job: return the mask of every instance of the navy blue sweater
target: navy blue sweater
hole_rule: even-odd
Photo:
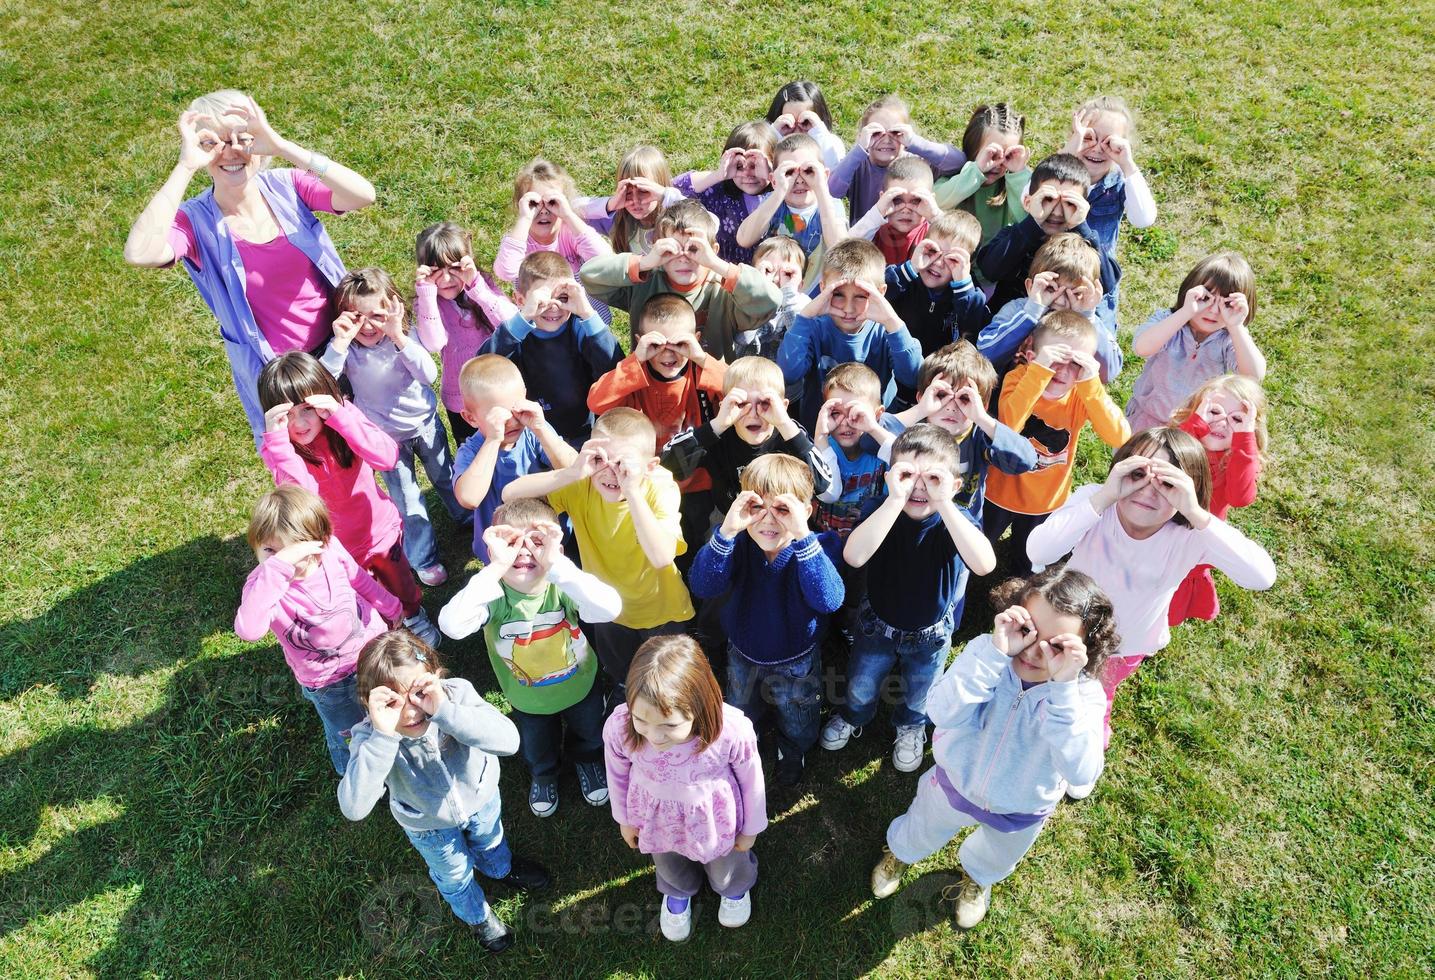
[[[558,332],[548,333],[537,330],[518,313],[502,324],[481,352],[501,354],[514,362],[524,380],[528,398],[540,404],[548,421],[564,440],[576,446],[588,439],[590,428],[587,395],[595,382],[619,364],[622,354],[611,332],[597,315],[584,321],[572,316]]]
[[[784,548],[770,563],[761,549],[746,532],[734,540],[724,536],[719,527],[695,556],[689,575],[690,591],[699,598],[712,598],[732,590],[720,616],[730,642],[746,659],[758,664],[777,664],[807,653],[819,639],[829,614],[840,608],[846,592],[835,562],[839,561],[843,542],[835,532],[810,534]]]
[[[901,514],[867,564],[867,598],[873,612],[886,623],[899,629],[913,631],[925,629],[935,624],[963,597],[967,569],[940,515],[935,513],[920,521]],[[972,520],[968,511],[959,510],[967,520]]]

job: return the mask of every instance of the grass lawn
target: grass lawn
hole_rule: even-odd
[[[1281,579],[1266,595],[1223,588],[1220,622],[1189,626],[1123,690],[1106,776],[1088,803],[1061,808],[976,933],[958,934],[938,899],[957,868],[953,846],[914,871],[896,898],[874,903],[865,884],[887,822],[907,805],[915,778],[892,772],[881,724],[840,754],[817,758],[804,796],[775,798],[751,925],[720,931],[709,899],[685,947],[657,939],[651,865],[625,849],[607,812],[582,806],[570,774],[560,814],[541,823],[526,812],[521,764],[505,765],[506,824],[515,847],[554,868],[557,887],[540,901],[497,895],[499,912],[522,931],[501,967],[516,974],[999,975],[1419,974],[1435,962],[1435,719],[1428,638],[1435,629],[1430,333],[1432,264],[1431,8],[1417,4],[1131,3],[907,7],[841,0],[817,5],[404,4],[183,4],[133,0],[96,6],[4,3],[0,77],[8,150],[0,175],[0,444],[13,472],[0,523],[0,976],[383,976],[496,970],[432,892],[421,863],[387,813],[345,822],[313,708],[299,699],[276,645],[239,643],[230,627],[251,558],[241,537],[252,501],[270,482],[254,453],[212,319],[183,274],[129,270],[120,256],[126,230],[175,161],[174,117],[193,95],[232,84],[251,90],[282,133],[356,167],[379,187],[378,206],[328,225],[348,265],[379,264],[406,279],[416,230],[443,217],[473,226],[482,264],[492,262],[514,170],[537,151],[565,164],[585,189],[607,187],[619,156],[638,141],[664,146],[676,171],[712,163],[730,126],[757,116],[789,77],[820,79],[848,142],[863,104],[893,86],[909,99],[922,131],[955,141],[976,101],[1008,97],[1026,112],[1036,155],[1059,147],[1072,106],[1097,91],[1124,93],[1140,112],[1138,156],[1162,209],[1156,228],[1123,236],[1125,338],[1206,252],[1243,249],[1259,272],[1257,339],[1269,356],[1273,457],[1257,503],[1234,519],[1275,554]],[[452,666],[486,690],[495,685],[477,642],[447,647]],[[464,537],[441,522],[452,564],[468,556]],[[1108,455],[1087,444],[1082,473],[1094,478]],[[1123,402],[1139,367],[1131,363],[1115,388]],[[429,593],[436,611],[455,586]]]

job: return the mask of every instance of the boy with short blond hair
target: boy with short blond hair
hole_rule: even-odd
[[[1099,326],[1071,310],[1053,310],[1045,314],[1032,335],[1033,359],[1014,368],[1005,379],[999,401],[999,419],[1031,443],[1038,459],[1034,470],[1014,476],[997,470],[990,474],[985,491],[986,504],[982,517],[983,531],[993,546],[1009,527],[1017,575],[1028,575],[1032,569],[1025,550],[1028,534],[1068,499],[1080,431],[1089,422],[1096,435],[1114,450],[1131,438],[1129,422],[1101,384],[1096,357]]]
[[[887,168],[882,179],[882,192],[877,202],[850,228],[850,237],[867,239],[878,247],[887,265],[901,264],[912,258],[917,244],[927,236],[929,223],[943,213],[934,198],[934,176],[930,164],[914,154],[895,159]]]
[[[720,616],[729,642],[726,699],[758,726],[769,698],[777,717],[777,782],[791,786],[801,779],[805,754],[817,740],[820,717],[820,642],[828,616],[842,606],[844,586],[836,565],[842,543],[835,533],[814,534],[808,527],[813,489],[811,469],[804,461],[780,452],[756,458],[741,474],[741,491],[729,506],[721,524],[694,558],[690,579],[694,595],[709,599],[729,594]]]
[[[843,203],[832,195],[828,188],[829,174],[822,160],[822,149],[812,137],[800,132],[785,137],[774,148],[772,183],[773,189],[740,225],[736,234],[737,244],[751,248],[769,236],[778,235],[793,238],[807,257],[807,269],[800,288],[805,293],[814,286],[826,252],[847,236],[847,215]]]
[[[569,465],[577,454],[547,420],[541,405],[528,399],[523,377],[515,364],[499,354],[482,354],[464,363],[459,382],[464,405],[461,415],[477,431],[457,449],[453,472],[455,497],[462,506],[474,511],[472,552],[481,561],[488,562],[488,551],[483,535],[501,501],[504,488],[519,477],[554,466],[560,468]]]
[[[774,362],[760,357],[743,357],[730,364],[725,372],[723,397],[712,419],[674,438],[663,451],[662,464],[683,480],[700,467],[706,468],[712,482],[714,508],[719,514],[727,511],[740,491],[740,479],[744,469],[760,456],[775,452],[784,452],[808,463],[817,492],[826,491],[832,475],[819,456],[805,429],[788,415],[782,371]]]
[[[635,409],[619,407],[602,414],[594,425],[592,436],[564,469],[521,477],[503,489],[504,502],[543,495],[556,512],[569,514],[584,568],[618,590],[624,608],[612,623],[593,624],[599,659],[617,691],[622,691],[633,656],[641,643],[651,636],[681,632],[695,611],[673,560],[686,549],[680,525],[680,492],[671,475],[660,467],[653,453],[656,435],[652,422]]]
[[[1109,329],[1096,315],[1103,295],[1100,274],[1100,253],[1079,235],[1067,233],[1049,237],[1036,252],[1025,283],[1027,298],[1008,302],[979,334],[976,347],[1004,372],[1026,357],[1022,352],[1038,322],[1048,310],[1071,310],[1098,325],[1096,355],[1103,385],[1120,375],[1123,359],[1113,324]]]
[[[740,332],[735,336],[734,357],[755,356],[775,359],[780,343],[802,307],[806,305],[808,298],[800,289],[804,277],[807,259],[800,246],[790,237],[775,235],[761,241],[754,253],[754,267],[781,291],[781,303],[770,319],[753,330]]]
[[[686,299],[695,311],[697,337],[704,350],[715,359],[732,360],[735,334],[757,328],[774,314],[782,298],[779,289],[750,265],[726,262],[715,251],[719,220],[695,200],[681,200],[664,209],[656,222],[652,247],[642,255],[623,253],[593,256],[580,270],[582,281],[597,299],[629,312],[632,324],[642,324],[644,306],[655,296],[674,293]]]
[[[813,445],[834,476],[827,491],[817,496],[818,504],[814,520],[820,530],[837,532],[844,537],[856,526],[867,502],[885,493],[882,477],[885,466],[878,453],[895,439],[895,435],[882,426],[881,388],[877,376],[863,364],[849,363],[836,366],[828,375],[823,388],[824,403],[818,413]]]
[[[787,384],[803,384],[800,412],[805,423],[813,426],[821,402],[820,393],[827,370],[840,363],[861,362],[873,370],[884,390],[890,381],[915,386],[922,350],[886,298],[885,265],[881,253],[870,242],[847,238],[829,251],[822,270],[822,292],[802,310],[780,345],[777,358]]]
[[[610,330],[588,300],[588,295],[575,279],[567,260],[555,252],[540,250],[529,253],[519,266],[514,295],[520,310],[498,328],[483,351],[505,356],[516,364],[534,401],[542,406],[552,425],[568,443],[575,445],[587,438],[591,417],[584,396],[594,382],[618,363],[621,353]]]

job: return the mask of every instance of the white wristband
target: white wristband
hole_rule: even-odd
[[[321,179],[326,175],[332,163],[331,159],[316,151],[311,151],[309,160],[306,170],[315,176]]]

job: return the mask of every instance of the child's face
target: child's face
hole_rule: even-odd
[[[934,414],[924,420],[937,426],[955,437],[964,435],[972,423],[960,399],[954,394],[945,400]],[[947,376],[937,376],[944,381],[956,392],[968,385],[976,387],[975,382],[967,378],[953,379]]]
[[[802,279],[803,267],[800,261],[787,257],[780,250],[772,249],[755,260],[756,267],[765,278],[781,289],[799,287]]]
[[[902,511],[905,515],[915,520],[923,520],[936,512],[938,501],[935,491],[935,482],[931,477],[939,471],[947,473],[955,484],[957,477],[949,468],[934,457],[912,453],[905,453],[893,456],[892,463],[905,462],[915,467],[918,471],[911,493]]]
[[[1203,416],[1209,431],[1200,441],[1205,449],[1211,452],[1223,452],[1230,449],[1234,431],[1232,424],[1232,415],[1243,415],[1247,408],[1241,400],[1225,390],[1217,389],[1209,394],[1207,398],[1208,410]]]
[[[366,348],[374,346],[384,339],[384,333],[380,326],[385,315],[384,308],[386,297],[377,293],[369,296],[356,296],[350,306],[349,311],[361,320],[360,328],[354,337],[354,341]]]
[[[1034,594],[1024,599],[1022,604],[1030,615],[1035,632],[1023,638],[1029,645],[1011,659],[1012,666],[1019,679],[1029,683],[1041,683],[1051,679],[1051,670],[1043,665],[1038,643],[1066,634],[1084,638],[1084,624],[1079,616],[1058,611],[1040,595]]]
[[[517,556],[501,580],[517,591],[529,594],[536,592],[545,579],[549,566],[544,554],[542,534],[534,524],[512,525],[513,530],[521,535],[515,545]]]
[[[697,231],[680,231],[671,237],[682,247],[682,251],[668,258],[662,265],[663,270],[670,283],[683,288],[691,286],[706,274],[706,270],[696,260],[689,248],[689,243],[706,242],[715,251],[713,240]]]
[[[1124,117],[1117,113],[1109,112],[1099,112],[1094,114],[1094,120],[1091,125],[1095,140],[1094,144],[1087,146],[1081,154],[1081,158],[1087,169],[1094,183],[1102,180],[1115,164],[1109,154],[1106,140],[1113,135],[1124,138],[1127,136],[1127,125]]]
[[[653,747],[660,750],[680,745],[692,739],[694,719],[675,710],[667,714],[645,698],[636,697],[630,708],[630,717],[636,733]]]
[[[1210,283],[1201,284],[1212,296],[1214,301],[1209,303],[1203,311],[1195,316],[1189,321],[1193,331],[1201,340],[1223,328],[1222,310],[1226,295],[1218,290]]]
[[[651,326],[644,324],[644,333],[659,333],[667,339],[666,346],[655,352],[648,363],[657,374],[667,380],[675,379],[686,369],[689,359],[679,344],[686,340],[696,345],[698,341],[695,332],[680,325]]]
[[[748,389],[748,400],[733,427],[740,439],[750,445],[759,445],[767,441],[775,430],[774,424],[764,418],[762,411],[764,400],[780,401],[785,407],[787,400],[775,392]]]
[[[549,181],[533,181],[528,191],[539,196],[540,204],[531,224],[530,233],[540,241],[548,242],[557,234],[561,221],[557,207],[552,203],[563,197],[563,188],[556,183]]]
[[[272,538],[260,543],[254,550],[257,563],[261,564],[290,545],[297,542],[280,540],[279,538]],[[308,577],[320,565],[321,555],[311,555],[298,561],[295,565],[295,577],[300,579]]]
[[[931,183],[905,182],[894,182],[887,185],[887,190],[895,189],[900,192],[890,200],[893,209],[885,221],[899,233],[906,234],[913,230],[924,220],[919,211],[922,201],[917,195],[919,191],[929,195],[934,191]]]
[[[596,470],[590,478],[590,482],[603,500],[613,504],[626,498],[617,470],[617,461],[624,458],[647,474],[658,463],[653,454],[654,446],[650,443],[644,445],[633,439],[618,439],[610,437],[607,451],[607,461]]]
[[[748,527],[748,533],[761,550],[769,556],[775,555],[792,543],[794,538],[784,522],[792,517],[786,504],[781,502],[776,496],[762,496],[762,512],[760,517]],[[795,516],[804,524],[810,515],[811,509],[810,501],[804,511]]]
[[[845,450],[858,444],[863,435],[863,431],[854,426],[848,413],[850,409],[859,406],[864,407],[874,419],[881,416],[882,410],[881,406],[858,394],[848,391],[834,389],[823,394],[824,398],[838,403],[831,408],[834,413],[840,411],[843,417],[829,432],[829,437]]]
[[[775,163],[775,169],[780,170],[789,163],[796,165],[791,186],[784,200],[790,208],[799,210],[811,207],[816,201],[816,193],[814,187],[821,161],[818,153],[810,148],[800,148],[779,155]]]
[[[837,328],[847,334],[858,334],[866,322],[869,299],[868,294],[852,282],[847,282],[840,286],[833,292],[829,306],[829,314]],[[878,291],[885,293],[885,283],[877,287]],[[827,283],[825,280],[822,287],[826,288]]]
[[[624,209],[635,219],[641,222],[646,223],[655,216],[662,203],[662,194],[642,187],[633,186],[630,190]],[[632,173],[631,177],[647,176]]]
[[[884,108],[873,113],[867,120],[867,125],[877,125],[882,127],[882,131],[873,136],[868,149],[868,155],[872,162],[880,167],[886,167],[901,155],[904,147],[902,134],[903,128],[910,125],[910,120],[899,110]]]
[[[301,402],[293,406],[288,413],[288,429],[291,443],[307,446],[322,434],[324,427],[324,421],[313,407],[306,402]]]
[[[1063,397],[1079,379],[1083,370],[1082,366],[1074,360],[1068,360],[1052,366],[1053,375],[1042,395],[1044,399],[1053,400]],[[1096,338],[1087,337],[1079,339],[1068,339],[1063,341],[1072,351],[1091,356],[1096,355]]]
[[[395,669],[392,674],[388,686],[404,700],[397,726],[398,733],[409,738],[422,736],[427,730],[430,723],[428,715],[409,696],[411,688],[421,678],[427,676],[428,672],[422,665],[414,663],[404,665]]]
[[[526,399],[526,388],[520,380],[489,386],[475,395],[465,393],[464,400],[465,407],[461,414],[469,424],[478,427],[494,407],[502,408],[510,412],[517,403]],[[523,429],[522,424],[511,416],[506,423],[501,446],[509,449],[516,443]]]
[[[941,256],[935,259],[922,269],[919,276],[924,285],[931,289],[938,289],[949,285],[952,280],[951,268],[945,255],[956,247],[956,243],[949,237],[936,237],[929,235],[926,240],[930,240],[941,249]]]
[[[1086,199],[1086,191],[1078,182],[1050,180],[1033,189],[1023,202],[1029,213],[1036,217],[1039,209],[1045,208],[1045,216],[1037,221],[1043,232],[1049,236],[1070,231],[1080,224],[1080,207],[1073,202]]]
[[[529,292],[541,286],[551,290],[557,290],[557,295],[551,295],[549,300],[541,306],[535,314],[534,325],[537,330],[548,333],[555,332],[562,329],[571,315],[560,300],[562,299],[562,288],[557,280],[534,280],[529,287]],[[524,303],[527,294],[515,291],[516,302],[521,307]]]
[[[1160,491],[1159,483],[1149,482],[1139,489],[1117,501],[1118,515],[1127,530],[1137,532],[1132,536],[1144,537],[1163,526],[1175,516],[1177,510]],[[1168,451],[1163,449],[1147,455],[1149,459],[1175,462]],[[1137,483],[1147,475],[1140,469],[1125,478]]]
[[[772,162],[763,152],[754,148],[747,148],[734,164],[732,181],[743,193],[756,196],[765,192],[769,187],[772,168]]]
[[[783,104],[781,115],[789,115],[796,123],[798,132],[810,133],[811,127],[810,122],[804,123],[801,119],[803,112],[814,111],[812,102],[800,101],[790,101]]]
[[[460,266],[456,263],[448,266],[436,264],[431,265],[434,270],[429,279],[436,287],[439,297],[451,301],[456,299],[464,289],[463,282],[460,276]]]
[[[979,146],[984,147],[991,144],[1000,145],[1004,151],[1020,144],[1021,135],[1017,132],[1011,131],[1003,131],[992,128],[987,128],[983,132]],[[984,179],[984,185],[990,185],[1001,179],[1008,171],[1006,167],[1001,167]]]

